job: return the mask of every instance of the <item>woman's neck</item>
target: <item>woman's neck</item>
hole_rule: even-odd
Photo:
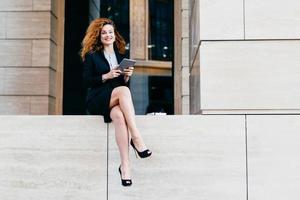
[[[107,45],[109,46],[104,46],[104,51],[108,53],[114,53],[114,50],[113,45]]]

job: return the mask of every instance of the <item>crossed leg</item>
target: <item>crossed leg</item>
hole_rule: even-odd
[[[114,88],[114,90],[112,91],[110,103],[110,108],[112,108],[117,105],[119,105],[120,109],[123,114],[132,139],[135,145],[139,151],[142,151],[147,149],[136,125],[135,118],[135,113],[132,101],[131,94],[131,93],[128,87],[124,86],[119,86],[121,87]]]
[[[115,129],[115,138],[117,145],[119,149],[121,161],[121,168],[123,179],[130,179],[130,175],[129,156],[129,135],[127,125],[123,114],[118,104],[111,109],[110,116],[112,118]]]

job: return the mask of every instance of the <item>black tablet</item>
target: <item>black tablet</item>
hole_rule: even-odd
[[[135,60],[125,58],[120,62],[119,67],[119,68],[121,71],[125,71],[123,70],[130,67],[133,67],[136,62]]]

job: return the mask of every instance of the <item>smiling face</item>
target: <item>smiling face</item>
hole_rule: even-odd
[[[101,43],[104,45],[102,46],[107,46],[112,45],[115,41],[115,35],[113,26],[109,24],[105,24],[107,25],[104,25],[101,31]]]

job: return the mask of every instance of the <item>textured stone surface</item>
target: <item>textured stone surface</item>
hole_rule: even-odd
[[[193,199],[197,200],[202,199],[227,199],[246,200],[245,148],[245,136],[244,117],[242,116],[173,116],[136,116],[138,127],[147,145],[153,152],[153,156],[146,159],[135,159],[133,149],[130,146],[130,151],[132,170],[133,185],[129,188],[122,187],[120,181],[120,176],[117,170],[120,163],[118,150],[114,138],[114,130],[112,125],[110,125],[109,134],[109,155],[108,200],[114,200],[121,199],[139,200],[158,199],[156,200],[169,199]]]
[[[0,182],[0,196],[2,200],[20,200],[27,199],[38,200],[43,199],[47,200],[54,199],[61,200],[72,199],[77,200],[86,199],[91,200],[106,199],[106,125],[101,123],[101,117],[77,117],[67,116],[69,117],[31,116],[1,116],[0,121],[0,169],[1,173]]]
[[[300,125],[300,115],[249,115],[247,118],[248,144],[248,153],[249,199],[264,200],[268,199],[277,200],[287,199],[291,200],[295,200],[299,199],[300,193],[299,189],[300,181],[300,175],[299,171],[300,165],[300,159],[299,155],[300,149],[300,137],[299,133]]]
[[[200,12],[200,40],[212,40],[235,39],[244,39],[243,11],[243,0],[225,0],[227,1],[219,0],[212,1],[210,0],[200,0],[200,9],[196,11]]]
[[[300,39],[300,1],[296,0],[284,0],[286,1],[278,0],[252,0],[250,1],[245,1],[245,31],[246,39]]]
[[[300,56],[299,58],[300,45],[300,41],[248,41],[246,42],[240,41],[230,42],[203,42],[200,49],[201,83],[201,109],[206,110],[233,110],[245,112],[251,110],[257,113],[262,113],[266,110],[277,112],[276,110],[299,110],[300,106],[300,96],[299,89],[300,81],[299,77],[300,71]]]

